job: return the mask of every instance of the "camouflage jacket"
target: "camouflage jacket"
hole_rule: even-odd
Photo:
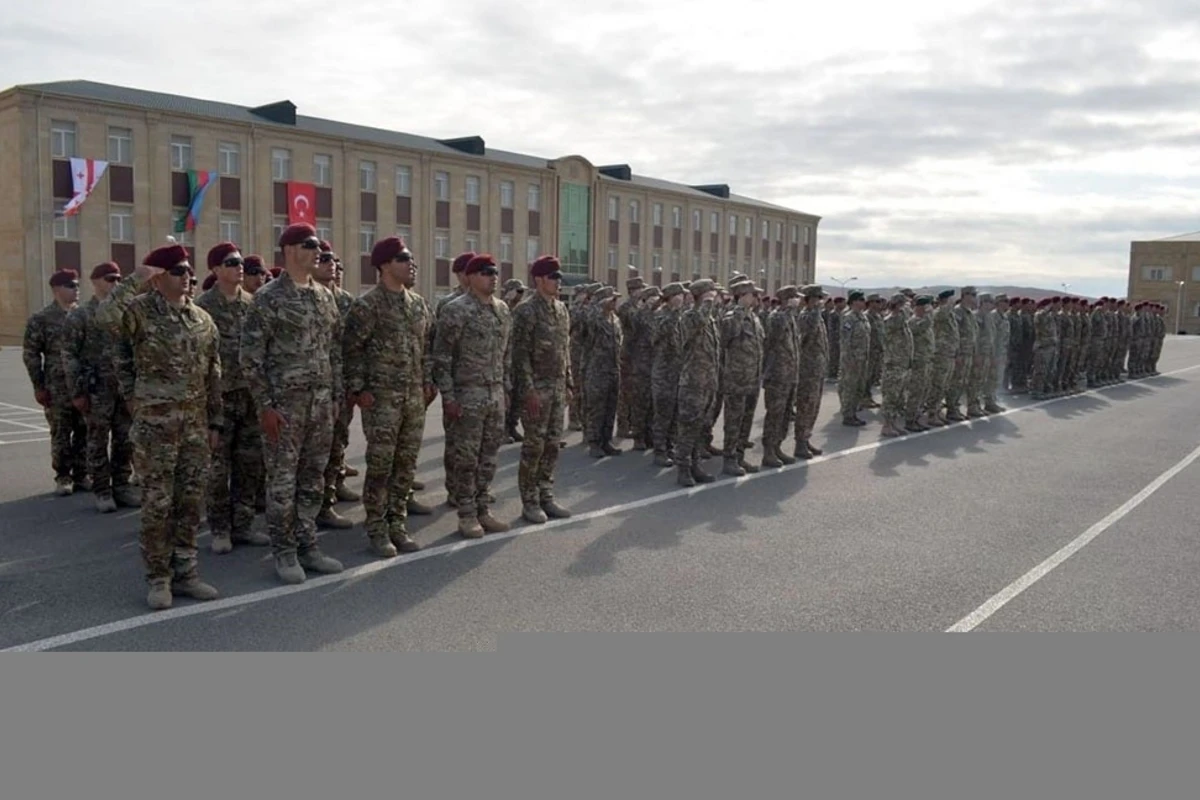
[[[246,319],[252,308],[252,295],[238,286],[235,295],[228,299],[216,285],[201,294],[196,300],[196,305],[205,310],[212,318],[219,332],[222,375],[222,392],[226,393],[249,388],[249,383],[244,373],[241,354],[242,334]]]
[[[73,398],[97,394],[115,389],[115,375],[113,358],[115,341],[109,330],[98,324],[95,318],[101,301],[94,296],[85,304],[77,306],[68,316],[64,333],[63,362],[68,394]]]
[[[757,392],[761,384],[764,348],[764,332],[756,312],[742,307],[736,307],[724,314],[721,322],[722,386],[725,391],[744,393]]]
[[[800,363],[799,368],[801,375],[819,373],[823,376],[829,355],[829,346],[828,333],[822,310],[818,308],[801,310],[796,319],[796,332],[799,342]]]
[[[64,351],[68,317],[71,311],[54,302],[32,315],[27,322],[24,334],[23,349],[23,358],[25,366],[35,391],[48,390],[55,402],[65,402],[70,400],[64,365]]]
[[[241,346],[242,366],[253,396],[263,409],[277,406],[286,392],[330,391],[336,403],[344,395],[341,344],[342,321],[333,294],[314,280],[300,286],[286,271],[254,293],[251,310],[243,325]]]
[[[716,390],[719,384],[720,356],[720,338],[716,305],[696,305],[683,313],[680,323],[681,360],[680,379],[680,391],[697,390]]]
[[[1058,329],[1054,314],[1046,308],[1034,312],[1035,347],[1040,349],[1057,346],[1058,342]]]
[[[117,343],[117,376],[122,397],[141,414],[160,406],[206,408],[210,426],[222,425],[221,374],[218,330],[211,317],[186,296],[181,307],[172,306],[159,292],[151,291],[131,300],[122,317],[121,333]]]
[[[652,375],[656,382],[667,380],[677,383],[678,375],[682,358],[680,338],[680,322],[683,311],[679,309],[664,306],[657,309],[650,320],[653,352]]]
[[[881,321],[881,332],[883,351],[882,358],[885,365],[891,368],[908,369],[912,364],[914,344],[912,332],[908,325],[908,319],[899,309],[888,313]]]
[[[506,391],[511,391],[511,313],[506,305],[496,298],[490,303],[481,302],[474,294],[467,292],[444,306],[438,319],[432,357],[433,379],[445,402],[471,402],[480,396],[489,397],[493,388],[501,387]]]
[[[991,312],[994,319],[995,332],[994,347],[994,357],[998,359],[1006,357],[1011,348],[1011,323],[1008,314],[995,310]]]
[[[994,354],[996,339],[995,318],[992,313],[979,311],[974,314],[977,324],[975,355],[979,357],[991,358]]]
[[[959,342],[958,320],[953,308],[949,304],[938,306],[933,313],[934,342],[936,355],[941,358],[955,358],[958,352]]]
[[[517,305],[512,314],[512,349],[514,397],[523,397],[531,388],[560,391],[573,384],[570,349],[570,317],[565,305],[559,300],[545,297],[535,291],[528,300]]]
[[[361,297],[353,300],[346,317],[342,340],[344,383],[348,393],[392,391],[432,384],[432,340],[434,325],[433,313],[424,298],[413,291],[392,291],[380,283]]]
[[[606,378],[610,376],[619,376],[624,353],[624,334],[622,325],[619,317],[597,312],[589,316],[584,343],[584,360],[586,367],[586,380]]]
[[[763,383],[782,384],[793,383],[798,380],[798,372],[800,355],[800,340],[797,329],[795,316],[787,307],[780,307],[770,314],[765,334]]]
[[[848,310],[842,316],[841,339],[841,355],[843,360],[854,359],[865,361],[869,355],[872,339],[872,326],[865,312]]]
[[[963,305],[955,307],[954,312],[958,326],[958,342],[957,357],[962,358],[970,358],[974,356],[978,333],[978,318],[975,312]]]
[[[629,346],[630,360],[634,370],[643,374],[649,374],[652,368],[654,343],[655,323],[655,307],[648,303],[638,307],[633,314],[630,321],[633,339]]]
[[[927,313],[919,317],[914,314],[907,322],[913,340],[912,363],[913,367],[920,368],[930,363],[935,352],[936,344],[936,337],[933,316]]]

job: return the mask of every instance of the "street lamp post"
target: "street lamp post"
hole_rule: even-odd
[[[1181,328],[1181,318],[1183,302],[1183,294],[1185,283],[1186,282],[1181,280],[1176,282],[1178,287],[1177,300],[1176,327],[1176,334],[1178,334]]]
[[[847,284],[854,281],[859,279],[856,277],[851,277],[847,279],[843,280],[838,278],[834,276],[830,276],[830,280],[834,282],[839,283],[841,287],[844,291]]]

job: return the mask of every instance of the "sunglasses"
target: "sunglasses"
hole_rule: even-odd
[[[264,270],[256,268],[245,269],[244,274],[251,277],[256,276],[261,276],[266,274]]]
[[[190,275],[194,274],[191,265],[186,262],[175,265],[168,269],[167,273],[172,276],[179,277],[186,275]]]
[[[222,263],[222,266],[231,268],[234,267],[240,267],[244,266],[244,259],[235,257],[225,259]]]
[[[328,263],[335,262],[335,259],[333,255],[329,253],[324,253],[319,256],[319,263]]]
[[[315,238],[310,238],[301,243],[300,245],[303,249],[310,250],[315,250],[320,248],[320,240]]]
[[[199,280],[194,277],[193,276],[190,280],[190,285],[194,287],[194,286],[198,285],[198,281]]]
[[[397,255],[394,260],[401,263],[407,263],[413,261],[413,256],[409,253],[402,253]]]
[[[563,280],[563,274],[560,272],[556,272],[544,277],[551,280],[558,281]]]
[[[79,283],[77,281],[73,281],[62,285],[65,288],[72,289],[76,289],[79,287]]]
[[[497,269],[493,267],[484,267],[478,271],[478,275],[479,274],[490,277],[496,277],[499,273]]]
[[[121,277],[117,275],[108,275],[103,277],[103,281],[110,283],[116,283],[120,281]]]

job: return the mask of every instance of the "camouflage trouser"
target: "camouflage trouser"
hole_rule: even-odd
[[[371,407],[362,410],[362,423],[366,444],[366,470],[362,498],[366,514],[365,527],[369,536],[385,536],[406,531],[407,504],[415,475],[424,429],[426,409],[422,386],[415,384],[397,391],[377,390],[372,393],[375,401]]]
[[[523,504],[535,505],[553,500],[554,474],[560,451],[559,442],[562,438],[566,398],[565,385],[532,389],[538,396],[540,405],[538,417],[531,417],[525,409],[524,398],[520,403],[521,420],[524,434],[518,471],[518,487]]]
[[[572,386],[573,393],[569,408],[570,427],[574,430],[581,430],[584,418],[582,410],[583,394],[582,388],[583,368],[583,358],[581,349],[573,338],[570,349],[572,373],[576,385]]]
[[[955,355],[942,353],[934,355],[930,363],[928,384],[924,402],[924,409],[926,413],[934,415],[939,414],[948,396],[948,387],[953,375],[955,367]]]
[[[275,442],[264,436],[268,529],[276,555],[307,550],[316,543],[316,518],[321,509],[324,490],[324,471],[328,464],[334,425],[334,402],[329,388],[283,391],[277,400],[277,409],[287,421]]]
[[[830,337],[829,342],[829,357],[826,370],[826,375],[828,378],[835,379],[839,377],[840,355],[840,340],[835,337]]]
[[[989,354],[977,354],[973,357],[969,381],[966,388],[969,408],[981,409],[991,375],[991,358]]]
[[[651,382],[651,373],[649,363],[644,365],[635,361],[630,398],[630,428],[634,439],[646,443],[652,441],[653,400]]]
[[[111,387],[106,387],[89,398],[90,410],[87,416],[87,469],[92,481],[92,490],[97,497],[110,495],[112,489],[125,487],[129,484],[132,474],[133,445],[130,440],[131,418],[126,404],[120,396],[114,382]]]
[[[487,497],[497,468],[497,456],[503,436],[505,391],[501,385],[491,387],[475,387],[457,392],[462,414],[457,420],[447,420],[447,475],[456,475],[450,488],[460,518],[474,518],[487,511],[489,504]]]
[[[353,418],[355,406],[350,405],[339,398],[337,403],[336,416],[333,429],[329,458],[323,472],[324,503],[331,504],[336,501],[336,487],[338,480],[344,476],[345,468],[345,454],[349,438],[349,429]]]
[[[904,420],[908,423],[915,422],[926,409],[927,400],[931,393],[931,381],[932,365],[930,361],[913,362],[909,370],[905,391]]]
[[[882,402],[882,414],[884,418],[885,424],[895,424],[903,421],[905,410],[905,388],[909,373],[907,364],[890,364],[885,362],[882,367],[881,380]]]
[[[816,369],[808,370],[802,369],[797,385],[795,412],[795,439],[797,443],[805,442],[811,439],[816,421],[818,417],[823,394],[825,370],[824,365],[817,365]]]
[[[196,537],[204,494],[205,477],[208,471],[211,456],[208,444],[207,418],[205,409],[162,404],[139,408],[131,429],[135,467],[142,481],[140,544],[147,580],[170,579],[184,580],[195,576],[197,567]]]
[[[70,480],[81,482],[87,478],[87,426],[83,416],[70,402],[57,402],[57,397],[65,397],[67,392],[55,393],[55,400],[44,412],[50,430],[52,467],[57,479]]]
[[[882,372],[883,366],[882,351],[873,345],[868,357],[868,371],[865,384],[863,388],[863,395],[864,399],[870,396],[874,387],[881,382]]]
[[[589,371],[584,387],[584,408],[586,415],[584,422],[584,441],[592,445],[600,446],[612,440],[617,412],[619,388],[619,375],[598,370]]]
[[[947,387],[946,398],[946,404],[949,411],[961,411],[960,407],[965,396],[969,403],[968,391],[971,384],[973,365],[973,355],[959,356],[955,358],[954,370]]]
[[[765,410],[762,439],[764,453],[769,453],[769,448],[777,447],[786,438],[796,406],[797,384],[796,380],[766,380],[763,386],[763,399]]]
[[[841,414],[844,420],[855,418],[862,402],[866,397],[867,365],[864,359],[845,359],[841,366],[838,387],[838,392],[841,408]]]
[[[654,451],[661,454],[670,453],[673,447],[676,431],[678,392],[678,373],[667,370],[654,372],[652,379],[653,415],[652,436]]]
[[[520,404],[511,394],[508,398],[508,407],[505,416],[505,432],[515,432],[521,419]]]
[[[258,411],[248,388],[223,394],[223,410],[224,426],[217,449],[212,454],[209,478],[207,516],[212,535],[243,536],[249,532],[254,518],[257,487],[261,478],[260,474],[263,445]]]
[[[1056,367],[1056,348],[1050,346],[1035,349],[1034,354],[1032,373],[1030,383],[1030,390],[1032,394],[1039,395],[1045,394],[1052,390],[1051,379]]]
[[[1071,383],[1070,375],[1071,369],[1071,363],[1074,357],[1074,349],[1071,347],[1064,347],[1061,351],[1061,356],[1058,361],[1056,373],[1056,387],[1061,390],[1070,387]]]
[[[1099,339],[1091,343],[1087,370],[1089,383],[1094,383],[1104,378],[1105,374],[1105,349],[1103,340]]]
[[[711,425],[712,413],[717,401],[717,395],[713,388],[689,386],[681,386],[678,395],[678,436],[674,458],[676,465],[682,467],[699,464]]]
[[[616,423],[618,433],[622,435],[630,431],[632,410],[633,373],[631,360],[627,354],[623,353],[620,357],[620,374],[618,394],[616,409]]]
[[[759,396],[758,388],[754,386],[750,391],[726,392],[723,397],[724,417],[724,457],[741,460],[745,451],[745,445],[749,440]]]
[[[988,402],[996,404],[998,392],[1007,388],[1009,375],[1008,356],[1007,349],[996,354],[993,359],[992,379],[985,396]]]

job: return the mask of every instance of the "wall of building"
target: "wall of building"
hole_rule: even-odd
[[[12,98],[0,108],[0,242],[5,243],[0,249],[0,344],[7,345],[19,344],[22,337],[29,302],[25,272],[26,245],[24,211],[22,200],[26,195],[22,166],[26,159],[21,155],[25,144],[21,128],[22,119],[16,98]]]
[[[1169,330],[1174,331],[1177,319],[1177,307],[1183,310],[1178,316],[1179,327],[1191,334],[1200,333],[1200,241],[1168,241],[1133,242],[1131,246],[1130,267],[1127,297],[1133,301],[1151,300],[1165,304],[1169,310],[1166,316]]]

